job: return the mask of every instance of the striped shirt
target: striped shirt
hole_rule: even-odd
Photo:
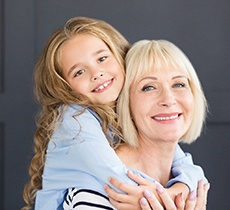
[[[115,209],[111,204],[109,201],[108,197],[98,192],[92,190],[84,189],[78,190],[75,188],[71,188],[70,190],[69,188],[64,202],[63,205],[64,210],[93,210],[98,209],[111,210],[115,210]]]

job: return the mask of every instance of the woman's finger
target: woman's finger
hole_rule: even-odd
[[[178,194],[175,198],[175,203],[177,207],[177,210],[184,210],[185,206],[185,201],[183,193]]]
[[[188,197],[187,201],[186,199],[185,210],[194,210],[196,205],[196,199],[197,201],[196,196],[196,191],[195,190],[191,192],[190,192],[188,196]]]
[[[157,190],[158,194],[162,201],[165,207],[165,209],[174,210],[176,210],[177,209],[175,204],[174,202],[169,195],[161,185],[157,184]]]
[[[145,199],[144,197],[140,199],[140,205],[142,210],[152,210],[152,209],[149,204],[147,200],[146,201],[146,197]]]
[[[208,191],[210,187],[210,184],[209,183],[204,185],[203,182],[204,181],[200,181],[198,184],[198,195],[197,197],[196,208],[194,209],[199,210],[204,210],[206,209],[207,201],[207,197]]]
[[[144,190],[144,194],[145,198],[141,198],[140,203],[142,209],[145,210],[153,209],[156,210],[164,210],[163,206],[161,204],[158,200],[155,195],[148,190]],[[147,205],[145,202],[146,200],[148,203]]]

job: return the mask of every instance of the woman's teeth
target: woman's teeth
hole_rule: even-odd
[[[173,115],[175,116],[163,117],[154,117],[154,119],[162,121],[167,120],[172,120],[178,118],[178,115]]]

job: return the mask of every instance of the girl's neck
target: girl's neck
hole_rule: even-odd
[[[133,168],[142,172],[153,178],[159,182],[164,186],[165,186],[168,181],[171,177],[171,169],[172,163],[174,156],[176,144],[174,143],[168,142],[166,143],[157,144],[153,145],[154,144],[148,145],[143,144],[138,148],[131,148],[130,146],[126,145],[120,146],[116,151],[116,152],[122,161],[127,167],[132,168]]]

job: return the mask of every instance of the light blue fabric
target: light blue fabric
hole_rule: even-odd
[[[67,188],[75,187],[78,189],[92,189],[106,195],[103,187],[105,183],[111,185],[108,181],[108,177],[112,176],[124,182],[135,185],[135,183],[127,177],[127,169],[110,146],[101,128],[100,121],[97,117],[91,110],[87,109],[81,115],[75,116],[80,111],[82,111],[82,107],[78,105],[67,106],[62,119],[56,127],[48,146],[45,165],[43,175],[43,188],[37,192],[35,207],[36,210],[47,210],[62,209],[62,206]],[[172,169],[173,173],[176,177],[167,184],[169,186],[176,182],[182,182],[187,184],[190,189],[196,189],[197,183],[200,179],[205,179],[203,172],[201,168],[193,165],[191,156],[189,154],[185,154],[178,145],[175,156]],[[142,173],[144,177],[146,176]]]

